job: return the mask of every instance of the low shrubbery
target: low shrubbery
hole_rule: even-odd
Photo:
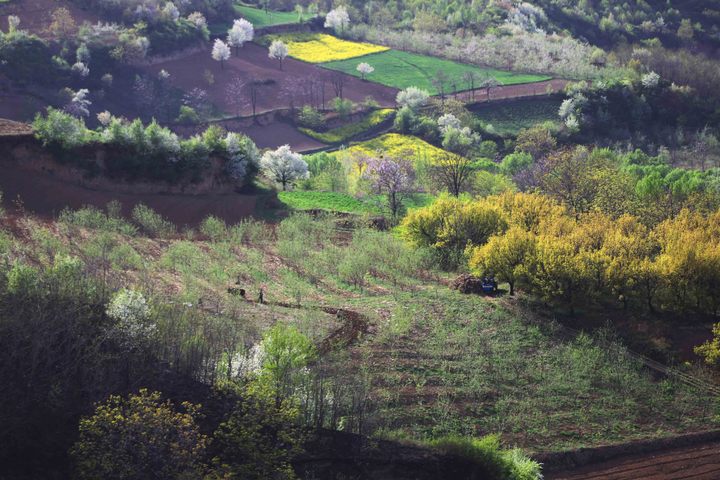
[[[81,146],[104,145],[111,150],[105,163],[106,173],[111,176],[133,179],[144,179],[174,182],[185,180],[198,180],[209,167],[210,156],[221,157],[225,162],[225,174],[234,180],[243,180],[255,173],[259,156],[257,148],[247,137],[234,133],[226,133],[218,127],[209,127],[203,134],[182,140],[169,129],[162,127],[154,121],[146,126],[138,119],[130,122],[114,117],[109,117],[104,125],[95,130],[87,129],[83,120],[49,107],[47,116],[37,115],[33,124],[36,137],[45,145],[71,161],[80,162],[82,158]]]
[[[490,435],[482,438],[471,438],[455,436],[442,437],[428,441],[428,445],[447,453],[468,459],[485,467],[493,480],[542,480],[541,465],[528,457],[519,449],[502,450],[499,435]]]

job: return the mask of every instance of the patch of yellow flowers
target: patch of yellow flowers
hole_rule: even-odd
[[[303,61],[311,63],[322,63],[331,61],[348,59],[389,50],[388,47],[381,46],[368,43],[363,43],[343,40],[327,34],[317,34],[303,37],[283,36],[279,36],[288,46],[290,56]]]
[[[411,159],[416,165],[423,162],[431,164],[449,154],[442,149],[434,146],[417,137],[392,133],[390,133],[365,142],[360,143],[347,149],[344,153],[351,156],[358,155],[363,155],[371,157],[377,157],[381,155],[386,157]]]

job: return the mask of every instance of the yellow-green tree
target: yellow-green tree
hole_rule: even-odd
[[[516,285],[526,274],[526,262],[534,253],[536,239],[534,235],[517,226],[513,226],[503,234],[491,237],[485,245],[473,248],[470,256],[469,265],[473,273],[481,275],[495,275],[497,279],[509,283],[510,295],[514,295]]]
[[[79,426],[79,438],[71,452],[75,461],[77,478],[91,480],[158,479],[169,480],[202,478],[205,469],[203,463],[207,439],[200,431],[196,421],[198,407],[189,403],[182,403],[183,412],[178,412],[169,401],[162,401],[160,393],[143,390],[136,395],[132,394],[127,397],[113,396],[97,406],[93,415],[82,419]]]

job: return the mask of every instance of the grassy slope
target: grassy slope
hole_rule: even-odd
[[[337,70],[357,77],[361,75],[356,69],[359,62],[366,62],[375,68],[374,72],[368,76],[368,80],[389,86],[401,89],[411,86],[416,86],[435,94],[439,93],[431,81],[438,71],[443,71],[451,80],[458,82],[458,90],[466,90],[471,87],[463,79],[463,73],[467,71],[474,71],[479,79],[490,76],[495,78],[505,85],[543,81],[551,77],[515,73],[483,68],[438,58],[394,50],[385,52],[368,55],[360,58],[324,63],[323,67],[333,70]],[[446,90],[453,91],[452,85],[448,85]],[[481,82],[477,79],[476,84]]]
[[[474,108],[472,113],[485,124],[491,124],[497,133],[504,134],[516,134],[518,131],[546,121],[558,122],[558,110],[561,103],[560,99],[542,98],[532,98],[521,100],[491,103]]]
[[[597,445],[715,427],[715,401],[683,384],[665,380],[657,382],[637,364],[623,355],[623,349],[605,349],[588,339],[567,340],[558,335],[549,322],[539,322],[535,315],[516,301],[463,295],[449,290],[445,283],[392,269],[366,277],[367,284],[362,290],[340,281],[337,268],[338,249],[345,256],[365,255],[337,237],[318,242],[307,238],[297,248],[274,241],[272,232],[246,227],[214,242],[199,240],[155,240],[69,226],[24,219],[3,235],[11,237],[9,260],[20,257],[51,266],[57,253],[79,256],[92,272],[97,264],[97,243],[110,244],[112,289],[129,284],[155,294],[153,301],[194,302],[200,297],[242,321],[231,323],[242,330],[239,339],[256,341],[260,332],[278,320],[294,323],[317,342],[338,325],[337,319],[312,308],[318,305],[342,306],[366,314],[377,327],[353,348],[352,361],[341,355],[328,358],[328,362],[337,362],[339,378],[345,381],[357,374],[370,386],[370,410],[366,413],[376,432],[415,438],[450,434],[477,435],[499,431],[507,443],[539,451]],[[301,302],[303,309],[251,305],[225,292],[238,277],[253,299],[262,285],[268,301]],[[385,245],[364,245],[381,253]]]

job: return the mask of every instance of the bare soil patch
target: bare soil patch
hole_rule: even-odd
[[[326,98],[328,106],[335,93],[330,78],[333,73],[311,64],[288,58],[284,61],[282,71],[278,61],[269,59],[267,48],[250,42],[241,48],[238,56],[233,55],[222,68],[220,63],[211,58],[209,45],[206,50],[192,53],[186,57],[160,62],[144,67],[145,71],[155,75],[162,69],[170,73],[173,85],[185,91],[200,88],[207,90],[210,101],[228,114],[252,115],[252,107],[248,104],[242,106],[239,110],[228,102],[227,88],[234,79],[239,78],[246,82],[252,79],[267,83],[260,87],[257,106],[257,113],[285,108],[289,106],[291,91],[294,95],[296,104],[310,103],[309,95],[304,92],[306,84],[312,79],[326,78]],[[344,97],[356,102],[361,102],[368,96],[372,96],[382,107],[394,106],[397,90],[345,75]],[[214,83],[210,86],[204,77],[206,69],[213,74]]]
[[[254,214],[259,195],[233,194],[214,194],[195,195],[110,192],[90,189],[63,181],[46,174],[24,170],[6,168],[0,176],[0,189],[3,193],[6,204],[19,204],[26,210],[42,216],[55,216],[66,207],[79,208],[89,205],[101,208],[111,201],[116,200],[122,203],[125,214],[129,214],[135,205],[142,203],[150,207],[179,226],[187,225],[192,226],[198,225],[207,215],[214,215],[230,223],[235,223]]]
[[[567,472],[563,472],[545,475],[547,480],[684,480],[688,479],[701,480],[717,480],[720,476],[720,443],[711,443],[696,446],[674,449],[650,454],[629,456]]]
[[[323,143],[301,133],[291,124],[278,118],[272,113],[268,113],[256,122],[251,119],[232,119],[213,122],[229,131],[240,132],[245,134],[251,138],[259,148],[274,148],[287,144],[295,151],[301,152],[314,150],[324,147]],[[171,127],[175,132],[184,136],[188,136],[199,133],[205,130],[208,126],[207,125],[177,126]]]

